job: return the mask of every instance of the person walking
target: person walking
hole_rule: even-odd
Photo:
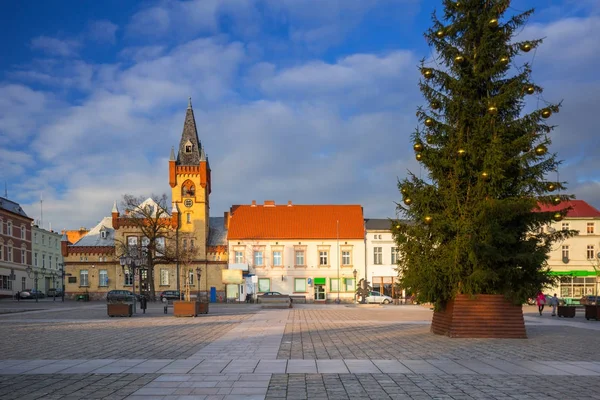
[[[539,315],[541,316],[545,305],[546,301],[545,295],[540,291],[537,296],[536,298],[536,302],[538,306]]]
[[[555,292],[553,296],[550,300],[550,302],[549,302],[552,307],[552,316],[556,316],[556,310],[559,303],[559,301]]]

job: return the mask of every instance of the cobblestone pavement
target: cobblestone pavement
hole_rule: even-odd
[[[390,306],[298,305],[292,310],[261,310],[258,305],[212,305],[209,315],[193,318],[177,318],[163,314],[159,304],[151,304],[147,314],[139,314],[132,318],[107,318],[105,304],[8,304],[0,301],[0,337],[11,346],[3,346],[0,356],[0,399],[169,399],[363,399],[600,399],[600,322],[584,320],[581,316],[571,319],[540,317],[525,308],[525,317],[529,338],[520,340],[476,339],[451,339],[429,334],[431,310],[418,306]]]

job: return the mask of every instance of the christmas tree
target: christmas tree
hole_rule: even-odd
[[[559,161],[548,150],[552,128],[548,118],[559,111],[559,104],[548,104],[541,100],[542,88],[533,82],[530,63],[518,64],[519,59],[531,58],[542,40],[513,41],[534,10],[509,15],[510,0],[469,0],[457,2],[444,0],[444,18],[440,20],[433,14],[433,25],[424,35],[436,54],[434,62],[421,62],[420,89],[428,105],[418,108],[417,116],[422,125],[412,136],[415,152],[424,176],[409,172],[408,177],[398,183],[403,199],[397,208],[410,223],[394,223],[392,228],[400,251],[399,272],[402,286],[416,294],[418,301],[434,303],[436,310],[443,310],[446,304],[458,294],[503,294],[515,304],[521,304],[551,282],[546,265],[547,255],[553,242],[571,235],[566,231],[549,232],[542,228],[553,220],[559,221],[564,213],[539,212],[538,203],[557,204],[573,196],[559,194],[566,188],[558,178]],[[534,112],[524,112],[527,98],[538,103]]]

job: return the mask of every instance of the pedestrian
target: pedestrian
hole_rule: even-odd
[[[539,315],[541,316],[545,305],[546,301],[545,295],[540,291],[537,296],[536,298],[536,302],[538,306]]]
[[[550,300],[550,302],[549,302],[552,307],[552,316],[556,316],[556,310],[559,303],[559,300],[556,293],[555,292],[553,296]]]
[[[18,302],[19,300],[20,302],[20,291],[17,291],[15,296]]]

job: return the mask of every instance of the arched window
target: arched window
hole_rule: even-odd
[[[183,183],[182,188],[182,196],[186,197],[191,197],[195,196],[195,186],[193,182],[189,180],[188,180]]]

